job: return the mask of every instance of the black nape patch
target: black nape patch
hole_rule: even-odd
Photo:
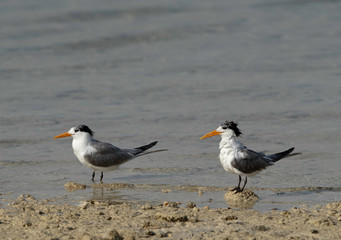
[[[84,132],[86,132],[90,134],[91,137],[92,135],[93,137],[94,133],[88,126],[84,125],[79,125],[75,128],[75,132],[79,131]]]
[[[224,129],[230,128],[229,129],[233,130],[235,134],[237,137],[241,135],[242,133],[238,127],[238,124],[232,121],[227,121],[220,126]]]

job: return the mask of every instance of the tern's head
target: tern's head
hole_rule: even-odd
[[[242,134],[239,128],[238,129],[238,124],[232,121],[227,121],[222,124],[215,130],[201,137],[200,139],[203,139],[217,135],[221,135],[221,137],[233,137],[233,136],[237,137],[241,135]]]
[[[54,138],[70,137],[70,136],[74,138],[77,137],[92,137],[94,133],[88,126],[84,125],[79,125],[75,127],[73,127],[67,132],[62,134],[55,137]]]

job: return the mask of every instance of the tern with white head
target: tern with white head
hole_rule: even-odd
[[[269,155],[265,155],[264,153],[254,151],[249,149],[240,142],[238,138],[242,133],[238,127],[238,124],[232,121],[227,121],[222,124],[215,130],[201,137],[200,139],[203,139],[217,135],[221,135],[221,141],[219,146],[220,150],[219,158],[222,165],[225,170],[232,173],[239,175],[239,182],[237,187],[231,191],[241,192],[243,191],[247,182],[247,177],[253,176],[257,174],[261,171],[272,165],[277,161],[285,157],[291,156],[297,154],[290,154],[295,148],[291,148],[285,151]],[[242,179],[241,176],[245,176],[244,184],[242,188],[240,188],[240,184]]]
[[[95,175],[95,171],[100,171],[101,173],[100,181],[102,182],[103,176],[103,172],[110,171],[117,169],[120,165],[136,157],[154,152],[162,151],[164,150],[159,150],[147,152],[144,152],[158,143],[155,141],[147,145],[131,149],[121,149],[116,147],[109,143],[103,142],[93,139],[94,132],[86,125],[79,125],[71,128],[68,132],[59,135],[53,138],[73,137],[72,146],[74,153],[81,163],[89,168],[93,169],[92,180],[93,182]]]

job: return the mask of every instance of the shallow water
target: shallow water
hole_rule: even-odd
[[[223,188],[236,186],[238,176],[224,172],[218,160],[218,137],[200,140],[200,136],[215,129],[224,120],[236,120],[243,132],[242,141],[253,150],[275,152],[294,146],[301,155],[281,160],[261,174],[249,179],[247,187],[254,189],[261,199],[254,209],[285,208],[300,204],[316,204],[341,200],[340,152],[341,82],[341,48],[339,28],[341,1],[194,1],[137,1],[121,2],[103,1],[99,3],[91,1],[19,1],[0,2],[0,63],[0,124],[0,174],[0,198],[14,198],[23,193],[29,193],[39,198],[52,198],[64,196],[70,201],[92,198],[91,189],[69,193],[64,189],[64,184],[71,181],[91,185],[91,170],[81,165],[73,154],[70,139],[51,139],[82,122],[95,130],[97,139],[110,142],[119,147],[134,147],[158,140],[157,148],[168,148],[169,152],[162,152],[144,156],[122,165],[120,170],[103,174],[105,183],[123,182],[137,184],[195,185]],[[129,201],[190,201],[194,199],[201,204],[216,207],[228,207],[223,198],[224,190],[198,196],[197,192],[175,191],[166,194],[157,189],[117,189],[114,196]],[[308,190],[317,187],[327,188],[322,191]],[[294,192],[286,192],[285,189],[302,189]],[[108,191],[103,194],[109,197],[113,194]],[[284,189],[277,191],[268,189]]]

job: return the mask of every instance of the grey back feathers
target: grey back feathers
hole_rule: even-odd
[[[264,158],[263,159],[264,155],[261,154],[248,149],[244,149],[243,152],[245,157],[241,159],[236,159],[232,161],[231,165],[235,168],[244,173],[249,174],[258,171],[260,171],[266,168],[271,165],[273,163]]]
[[[265,155],[262,153],[260,153],[247,149],[242,150],[244,154],[245,158],[232,161],[231,165],[235,168],[242,172],[247,174],[250,173],[263,170],[269,166],[273,165],[275,162],[285,157],[290,156],[289,154],[295,149],[293,148],[288,149],[288,150],[270,155]]]
[[[122,164],[138,156],[145,151],[150,148],[156,145],[157,141],[151,143],[137,148],[131,149],[121,149],[112,145],[109,143],[101,142],[97,140],[93,139],[92,140],[91,144],[97,151],[92,153],[84,156],[85,159],[91,164],[98,167],[106,167],[117,166]]]
[[[111,143],[106,143],[98,141],[93,139],[91,143],[92,147],[94,147],[97,151],[90,154],[85,155],[84,158],[91,164],[95,166],[102,167],[108,167],[117,165],[117,166],[122,164],[133,158],[133,155],[110,144]]]

